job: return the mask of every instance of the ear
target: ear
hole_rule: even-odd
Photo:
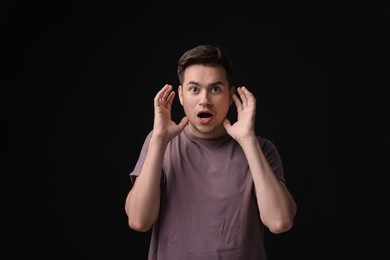
[[[183,89],[181,85],[179,85],[178,90],[178,94],[179,100],[181,105],[183,106]]]
[[[232,105],[234,100],[233,101],[233,96],[235,93],[235,88],[233,85],[230,89],[230,105]]]

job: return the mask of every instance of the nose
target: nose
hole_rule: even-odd
[[[209,104],[209,92],[207,90],[203,89],[199,94],[199,105],[204,106],[208,106]]]

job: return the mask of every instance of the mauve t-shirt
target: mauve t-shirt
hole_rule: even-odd
[[[228,135],[213,139],[203,139],[196,137],[189,133],[187,127],[168,144],[163,161],[161,185],[162,189],[160,212],[159,217],[153,227],[149,250],[148,260],[190,260],[194,259],[209,260],[221,259],[226,260],[267,260],[263,238],[264,226],[261,221],[254,191],[254,186],[247,160],[240,145]],[[279,153],[273,143],[267,139],[258,137],[263,152],[278,179],[285,181],[283,169]],[[132,182],[139,175],[146,155],[151,135],[151,131],[146,138],[139,157],[134,169],[130,174]]]

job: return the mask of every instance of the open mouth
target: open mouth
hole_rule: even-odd
[[[197,113],[199,114],[197,115],[200,121],[200,123],[205,124],[209,124],[207,123],[211,122],[213,115],[211,113],[207,112],[199,112],[201,113]]]
[[[211,113],[204,112],[202,112],[198,114],[198,117],[201,119],[207,119],[213,116],[212,115]]]

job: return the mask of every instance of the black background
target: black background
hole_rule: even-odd
[[[131,185],[128,174],[134,166],[144,139],[153,125],[153,96],[166,82],[178,86],[176,71],[177,60],[184,51],[204,42],[218,44],[232,57],[235,67],[235,85],[246,85],[255,95],[258,101],[256,132],[276,143],[282,158],[288,185],[298,204],[298,211],[293,229],[286,233],[278,235],[265,234],[269,260],[284,259],[327,259],[344,255],[340,237],[329,238],[335,228],[338,194],[335,176],[332,172],[333,163],[327,152],[329,145],[327,134],[326,94],[322,83],[321,6],[315,2],[301,4],[286,2],[282,4],[234,4],[212,5],[208,2],[174,3],[157,4],[146,2],[137,4],[42,3],[8,4],[2,11],[2,34],[4,38],[2,108],[5,135],[2,156],[4,165],[12,162],[11,157],[16,154],[18,166],[11,167],[18,177],[21,198],[15,207],[22,207],[22,232],[19,238],[21,247],[20,252],[43,259],[146,259],[150,233],[133,232],[127,225],[124,202]],[[172,115],[177,122],[182,116],[181,108],[176,98]]]

